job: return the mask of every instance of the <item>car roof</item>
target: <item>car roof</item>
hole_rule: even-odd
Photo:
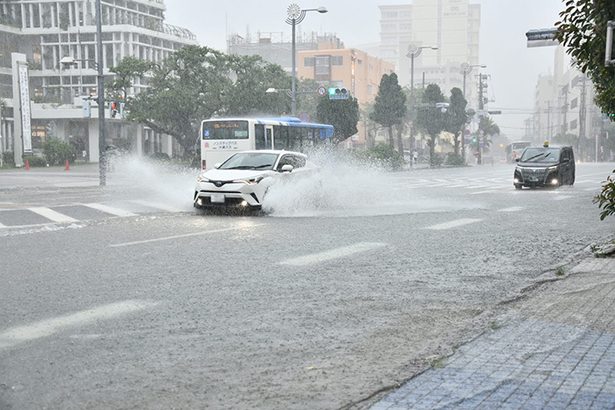
[[[247,150],[243,151],[240,151],[234,154],[245,153],[266,153],[278,155],[286,154],[290,154],[300,156],[306,158],[307,158],[307,155],[299,152],[282,150]]]

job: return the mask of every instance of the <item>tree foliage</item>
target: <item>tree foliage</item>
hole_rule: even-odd
[[[346,100],[331,100],[326,97],[321,97],[317,106],[317,118],[318,122],[334,125],[335,131],[335,138],[336,142],[340,142],[357,133],[357,124],[359,120],[359,109],[358,100],[353,97]]]
[[[380,82],[378,93],[375,99],[374,109],[369,118],[380,124],[388,129],[389,139],[389,143],[393,148],[393,126],[401,124],[406,114],[407,108],[405,104],[406,100],[406,96],[403,92],[399,84],[397,75],[394,73],[389,74],[384,74]]]
[[[435,154],[435,146],[437,137],[442,131],[446,129],[447,123],[447,114],[440,108],[436,107],[437,103],[444,102],[445,98],[441,91],[440,87],[436,84],[429,84],[424,91],[421,102],[418,108],[416,123],[417,129],[429,137],[428,143],[430,156],[430,165],[433,166],[437,165]]]
[[[170,135],[183,147],[185,157],[190,156],[197,147],[195,143],[201,121],[216,116],[235,116],[255,114],[270,115],[288,111],[290,100],[285,93],[266,93],[266,89],[273,88],[283,90],[288,88],[290,79],[280,66],[267,63],[257,56],[230,56],[207,47],[186,46],[173,54],[159,64],[147,67],[130,60],[124,60],[115,68],[120,75],[112,85],[112,92],[121,93],[131,87],[135,77],[146,77],[149,86],[133,97],[127,96],[126,107],[129,119],[145,125],[158,132]]]
[[[466,111],[467,102],[463,95],[462,91],[456,87],[451,89],[451,93],[449,105],[447,112],[445,130],[453,134],[454,136],[454,152],[456,156],[459,156],[460,147],[460,138],[459,138],[468,119]]]

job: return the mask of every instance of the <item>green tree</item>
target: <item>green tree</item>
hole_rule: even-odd
[[[146,125],[155,131],[172,136],[183,149],[185,157],[191,157],[198,147],[195,143],[201,121],[214,116],[272,114],[287,111],[290,101],[285,93],[266,93],[269,88],[286,89],[290,83],[288,75],[277,65],[267,63],[257,56],[230,56],[207,47],[187,46],[175,52],[159,64],[151,66],[147,71],[147,67],[130,60],[121,63],[116,69],[121,74],[113,88],[114,92],[121,93],[132,85],[132,79],[145,75],[148,79],[148,87],[134,97],[127,100],[128,119]]]
[[[49,138],[45,143],[43,147],[43,152],[47,162],[51,165],[63,165],[66,160],[73,162],[76,156],[75,148],[71,144],[55,138]]]
[[[500,134],[500,129],[498,125],[488,116],[481,116],[479,121],[478,132],[477,148],[478,156],[478,163],[482,165],[482,154],[481,145],[484,150],[488,151],[492,141],[492,137]]]
[[[340,142],[357,133],[357,124],[359,120],[359,109],[358,100],[352,96],[346,100],[331,100],[326,96],[320,98],[317,108],[317,118],[318,122],[334,125],[335,131],[335,141]]]
[[[446,117],[446,130],[454,135],[454,152],[455,156],[460,156],[460,138],[468,118],[466,111],[467,102],[463,95],[462,91],[456,87],[451,90],[450,101]]]
[[[430,162],[430,166],[436,166],[438,162],[435,156],[435,146],[437,137],[442,131],[446,129],[446,113],[443,113],[441,108],[438,108],[435,104],[443,102],[445,99],[439,86],[435,84],[429,84],[425,89],[417,113],[416,127],[421,132],[429,136],[428,146],[429,144]]]
[[[133,86],[135,78],[142,79],[154,66],[154,64],[150,62],[132,57],[126,57],[116,66],[109,70],[115,74],[113,79],[107,88],[108,93],[107,97],[113,99],[120,99],[127,101],[129,96],[128,93],[129,89]]]
[[[398,83],[398,78],[396,74],[384,74],[380,82],[378,93],[375,99],[374,109],[369,118],[380,124],[388,129],[389,141],[390,146],[394,147],[393,132],[393,127],[402,123],[407,110],[405,103],[406,97]],[[403,145],[400,137],[398,137],[399,152],[403,154]]]

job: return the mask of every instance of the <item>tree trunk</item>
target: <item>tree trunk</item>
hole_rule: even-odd
[[[404,151],[402,135],[403,131],[403,126],[400,124],[398,127],[397,141],[398,145],[398,149],[400,154],[403,158],[403,153]]]
[[[434,136],[430,136],[429,145],[430,163],[430,167],[434,167],[435,165],[435,141],[437,137],[436,135],[432,135]]]
[[[394,142],[393,131],[393,127],[392,125],[388,127],[389,140],[389,144],[393,150],[394,148]]]

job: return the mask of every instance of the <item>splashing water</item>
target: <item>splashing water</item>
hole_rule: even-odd
[[[138,156],[126,155],[119,157],[113,158],[112,171],[108,174],[111,185],[123,190],[128,190],[139,195],[139,199],[165,204],[179,209],[188,211],[193,209],[191,199],[193,195],[196,177],[198,173],[197,169],[165,162],[154,161]]]

